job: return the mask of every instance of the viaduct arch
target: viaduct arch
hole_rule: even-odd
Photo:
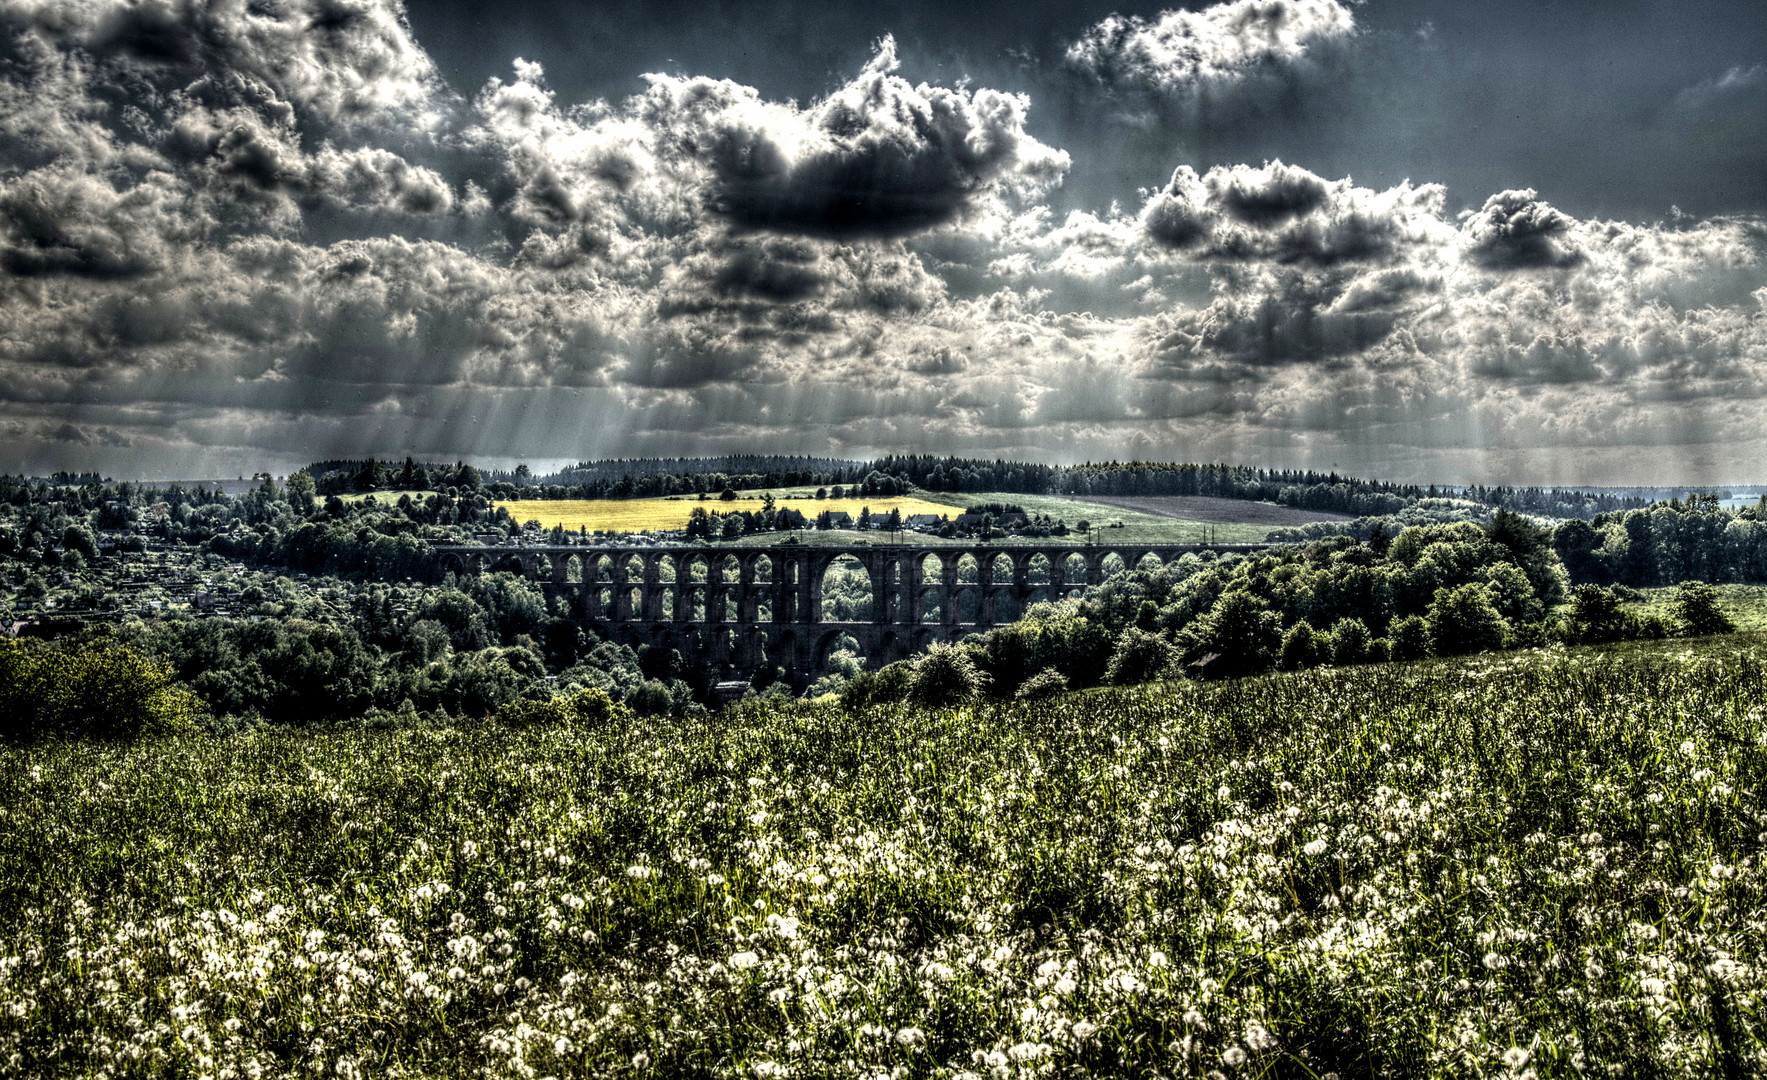
[[[1151,555],[1163,564],[1190,552],[1247,553],[1266,549],[1266,544],[1078,545],[1007,544],[811,546],[787,543],[761,547],[578,545],[502,547],[436,544],[443,568],[463,577],[496,568],[517,569],[552,596],[562,595],[574,616],[607,639],[635,646],[650,644],[679,649],[690,663],[713,662],[741,675],[777,665],[802,684],[822,672],[835,641],[850,634],[870,661],[878,665],[1015,620],[1038,594],[1058,600],[1103,582],[1112,555],[1131,569]],[[841,557],[856,559],[870,581],[871,620],[837,621],[823,619],[823,575]],[[959,575],[966,556],[974,563]]]

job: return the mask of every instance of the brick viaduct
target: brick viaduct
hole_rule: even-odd
[[[1130,568],[1151,557],[1163,563],[1191,552],[1250,552],[1265,549],[1263,544],[1086,545],[980,544],[935,547],[906,544],[820,546],[787,544],[758,547],[673,546],[439,546],[443,568],[460,575],[516,566],[553,596],[563,595],[574,615],[607,639],[635,646],[646,644],[678,649],[690,663],[709,661],[746,675],[764,666],[783,667],[800,683],[822,672],[839,636],[851,635],[874,667],[1015,619],[1034,601],[1063,598],[1103,582],[1111,555]],[[823,576],[844,555],[856,560],[870,579],[871,620],[859,622],[823,619]],[[966,556],[974,566],[959,568]]]

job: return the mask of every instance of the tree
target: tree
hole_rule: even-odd
[[[1504,509],[1498,509],[1486,533],[1490,540],[1509,549],[1519,562],[1525,561],[1548,543],[1549,534],[1547,530],[1537,528],[1523,516]]]
[[[1491,590],[1493,601],[1501,614],[1513,624],[1536,621],[1542,613],[1542,606],[1527,575],[1520,566],[1509,562],[1494,562],[1483,569],[1484,582]]]
[[[1579,586],[1573,591],[1569,635],[1573,641],[1584,643],[1600,643],[1621,640],[1628,636],[1626,614],[1621,609],[1621,598],[1614,590],[1593,584]]]
[[[48,738],[99,738],[122,739],[189,730],[202,704],[189,690],[175,683],[171,665],[127,646],[101,640],[65,643],[54,646],[0,639],[0,738],[22,744]]]
[[[1164,676],[1174,669],[1180,658],[1177,649],[1162,636],[1130,625],[1118,638],[1106,671],[1106,680],[1112,684],[1123,685],[1145,682]]]
[[[1331,633],[1331,657],[1334,664],[1344,666],[1364,663],[1369,660],[1370,647],[1372,638],[1365,624],[1360,619],[1351,617],[1339,620],[1333,627]]]
[[[312,511],[315,499],[316,486],[312,477],[307,472],[297,472],[289,476],[285,486],[284,496],[288,503],[297,513],[306,514]]]
[[[1407,661],[1425,658],[1430,654],[1429,624],[1423,617],[1413,615],[1394,621],[1389,630],[1391,643],[1390,648],[1391,659],[1398,661]]]
[[[1692,636],[1730,633],[1736,630],[1736,624],[1721,606],[1718,589],[1706,582],[1689,580],[1680,582],[1674,604],[1674,611],[1686,634]]]
[[[522,698],[498,708],[492,717],[499,722],[514,727],[542,726],[595,727],[624,717],[629,713],[626,708],[614,702],[604,689],[578,687],[569,692],[555,695],[546,699]]]
[[[875,672],[862,672],[847,682],[840,692],[843,708],[852,709],[899,704],[909,699],[914,677],[914,664],[907,661],[899,661],[888,665]]]
[[[62,542],[65,549],[70,552],[77,552],[86,559],[97,558],[99,554],[95,538],[89,529],[82,524],[69,524],[63,532]]]
[[[1573,580],[1585,582],[1599,579],[1603,574],[1602,560],[1595,554],[1595,549],[1601,545],[1604,538],[1588,521],[1573,519],[1559,524],[1552,533],[1552,545]]]
[[[1438,589],[1426,615],[1431,649],[1438,656],[1463,655],[1502,648],[1509,634],[1509,623],[1497,609],[1489,588],[1481,583],[1470,583],[1451,589]]]
[[[1298,670],[1319,665],[1325,657],[1329,640],[1315,630],[1307,620],[1303,619],[1293,625],[1283,638],[1278,663],[1283,670]]]
[[[1184,630],[1185,656],[1194,666],[1200,662],[1205,677],[1213,678],[1251,675],[1269,670],[1277,657],[1282,641],[1280,618],[1264,600],[1243,589],[1233,589],[1221,594],[1209,610]]]

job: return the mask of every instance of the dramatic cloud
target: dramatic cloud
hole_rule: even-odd
[[[1177,168],[1168,184],[1148,197],[1140,216],[1143,233],[1156,246],[1215,259],[1267,260],[1327,266],[1350,261],[1380,261],[1399,257],[1409,250],[1442,243],[1446,235],[1440,217],[1445,193],[1437,184],[1414,188],[1409,183],[1381,192],[1355,187],[1349,180],[1327,181],[1306,170],[1275,161],[1260,167],[1243,166],[1216,167],[1200,177],[1188,165]]]
[[[1029,97],[953,74],[930,79],[886,36],[802,104],[725,77],[633,71],[629,97],[571,102],[527,59],[464,96],[444,86],[396,0],[0,1],[0,423],[14,470],[88,465],[120,473],[226,469],[366,453],[507,458],[755,450],[1215,458],[1348,465],[1391,475],[1454,478],[1458,469],[1563,462],[1618,479],[1619,446],[1699,445],[1707,472],[1760,460],[1759,412],[1767,393],[1767,225],[1749,215],[1628,222],[1553,207],[1531,190],[1465,193],[1390,170],[1366,187],[1315,157],[1188,165],[1158,137],[1153,166],[1071,159],[1041,127]],[[1182,98],[1305,67],[1311,54],[1358,31],[1349,7],[1316,0],[1242,1],[1154,18],[1114,17],[1086,31],[1065,61],[1112,86]],[[1131,175],[1118,199],[1088,200],[1065,186],[1087,168]],[[1751,68],[1714,80],[1706,95],[1752,92]],[[1090,108],[1109,91],[1073,92],[1065,107]]]
[[[1356,28],[1352,11],[1335,0],[1232,0],[1195,11],[1180,9],[1162,13],[1151,22],[1138,16],[1112,15],[1087,31],[1068,51],[1066,59],[1071,66],[1107,84],[1177,94],[1188,92],[1203,84],[1237,81],[1263,68],[1299,60],[1316,43],[1350,36]]]
[[[1024,130],[1029,101],[1021,95],[910,84],[892,73],[899,67],[893,40],[886,37],[860,75],[807,109],[765,101],[756,90],[727,81],[649,75],[650,89],[623,109],[559,113],[536,65],[520,64],[515,84],[493,83],[478,100],[486,142],[503,146],[521,191],[515,210],[526,223],[543,225],[590,219],[597,200],[642,195],[651,201],[644,210],[655,224],[693,211],[679,198],[686,194],[706,213],[735,228],[840,240],[910,236],[987,212],[999,196],[1033,199],[1060,182],[1069,165],[1068,156],[1037,141]]]
[[[1494,270],[1570,267],[1581,261],[1585,256],[1570,237],[1574,227],[1572,219],[1537,198],[1532,189],[1507,191],[1491,196],[1481,210],[1469,217],[1463,227],[1465,253],[1476,264]]]
[[[40,46],[81,55],[97,66],[99,77],[166,94],[220,75],[263,87],[320,122],[352,126],[398,122],[425,131],[440,122],[443,92],[431,59],[413,40],[398,0],[213,0],[9,0],[0,19],[24,31]]]

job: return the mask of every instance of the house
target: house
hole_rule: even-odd
[[[851,528],[854,523],[854,519],[850,513],[845,511],[832,511],[828,513],[832,528]]]
[[[727,705],[739,700],[751,691],[751,684],[746,680],[727,680],[714,683],[712,696],[715,704],[720,707]]]
[[[914,514],[904,518],[904,524],[911,528],[929,528],[939,524],[940,516],[933,514]]]

